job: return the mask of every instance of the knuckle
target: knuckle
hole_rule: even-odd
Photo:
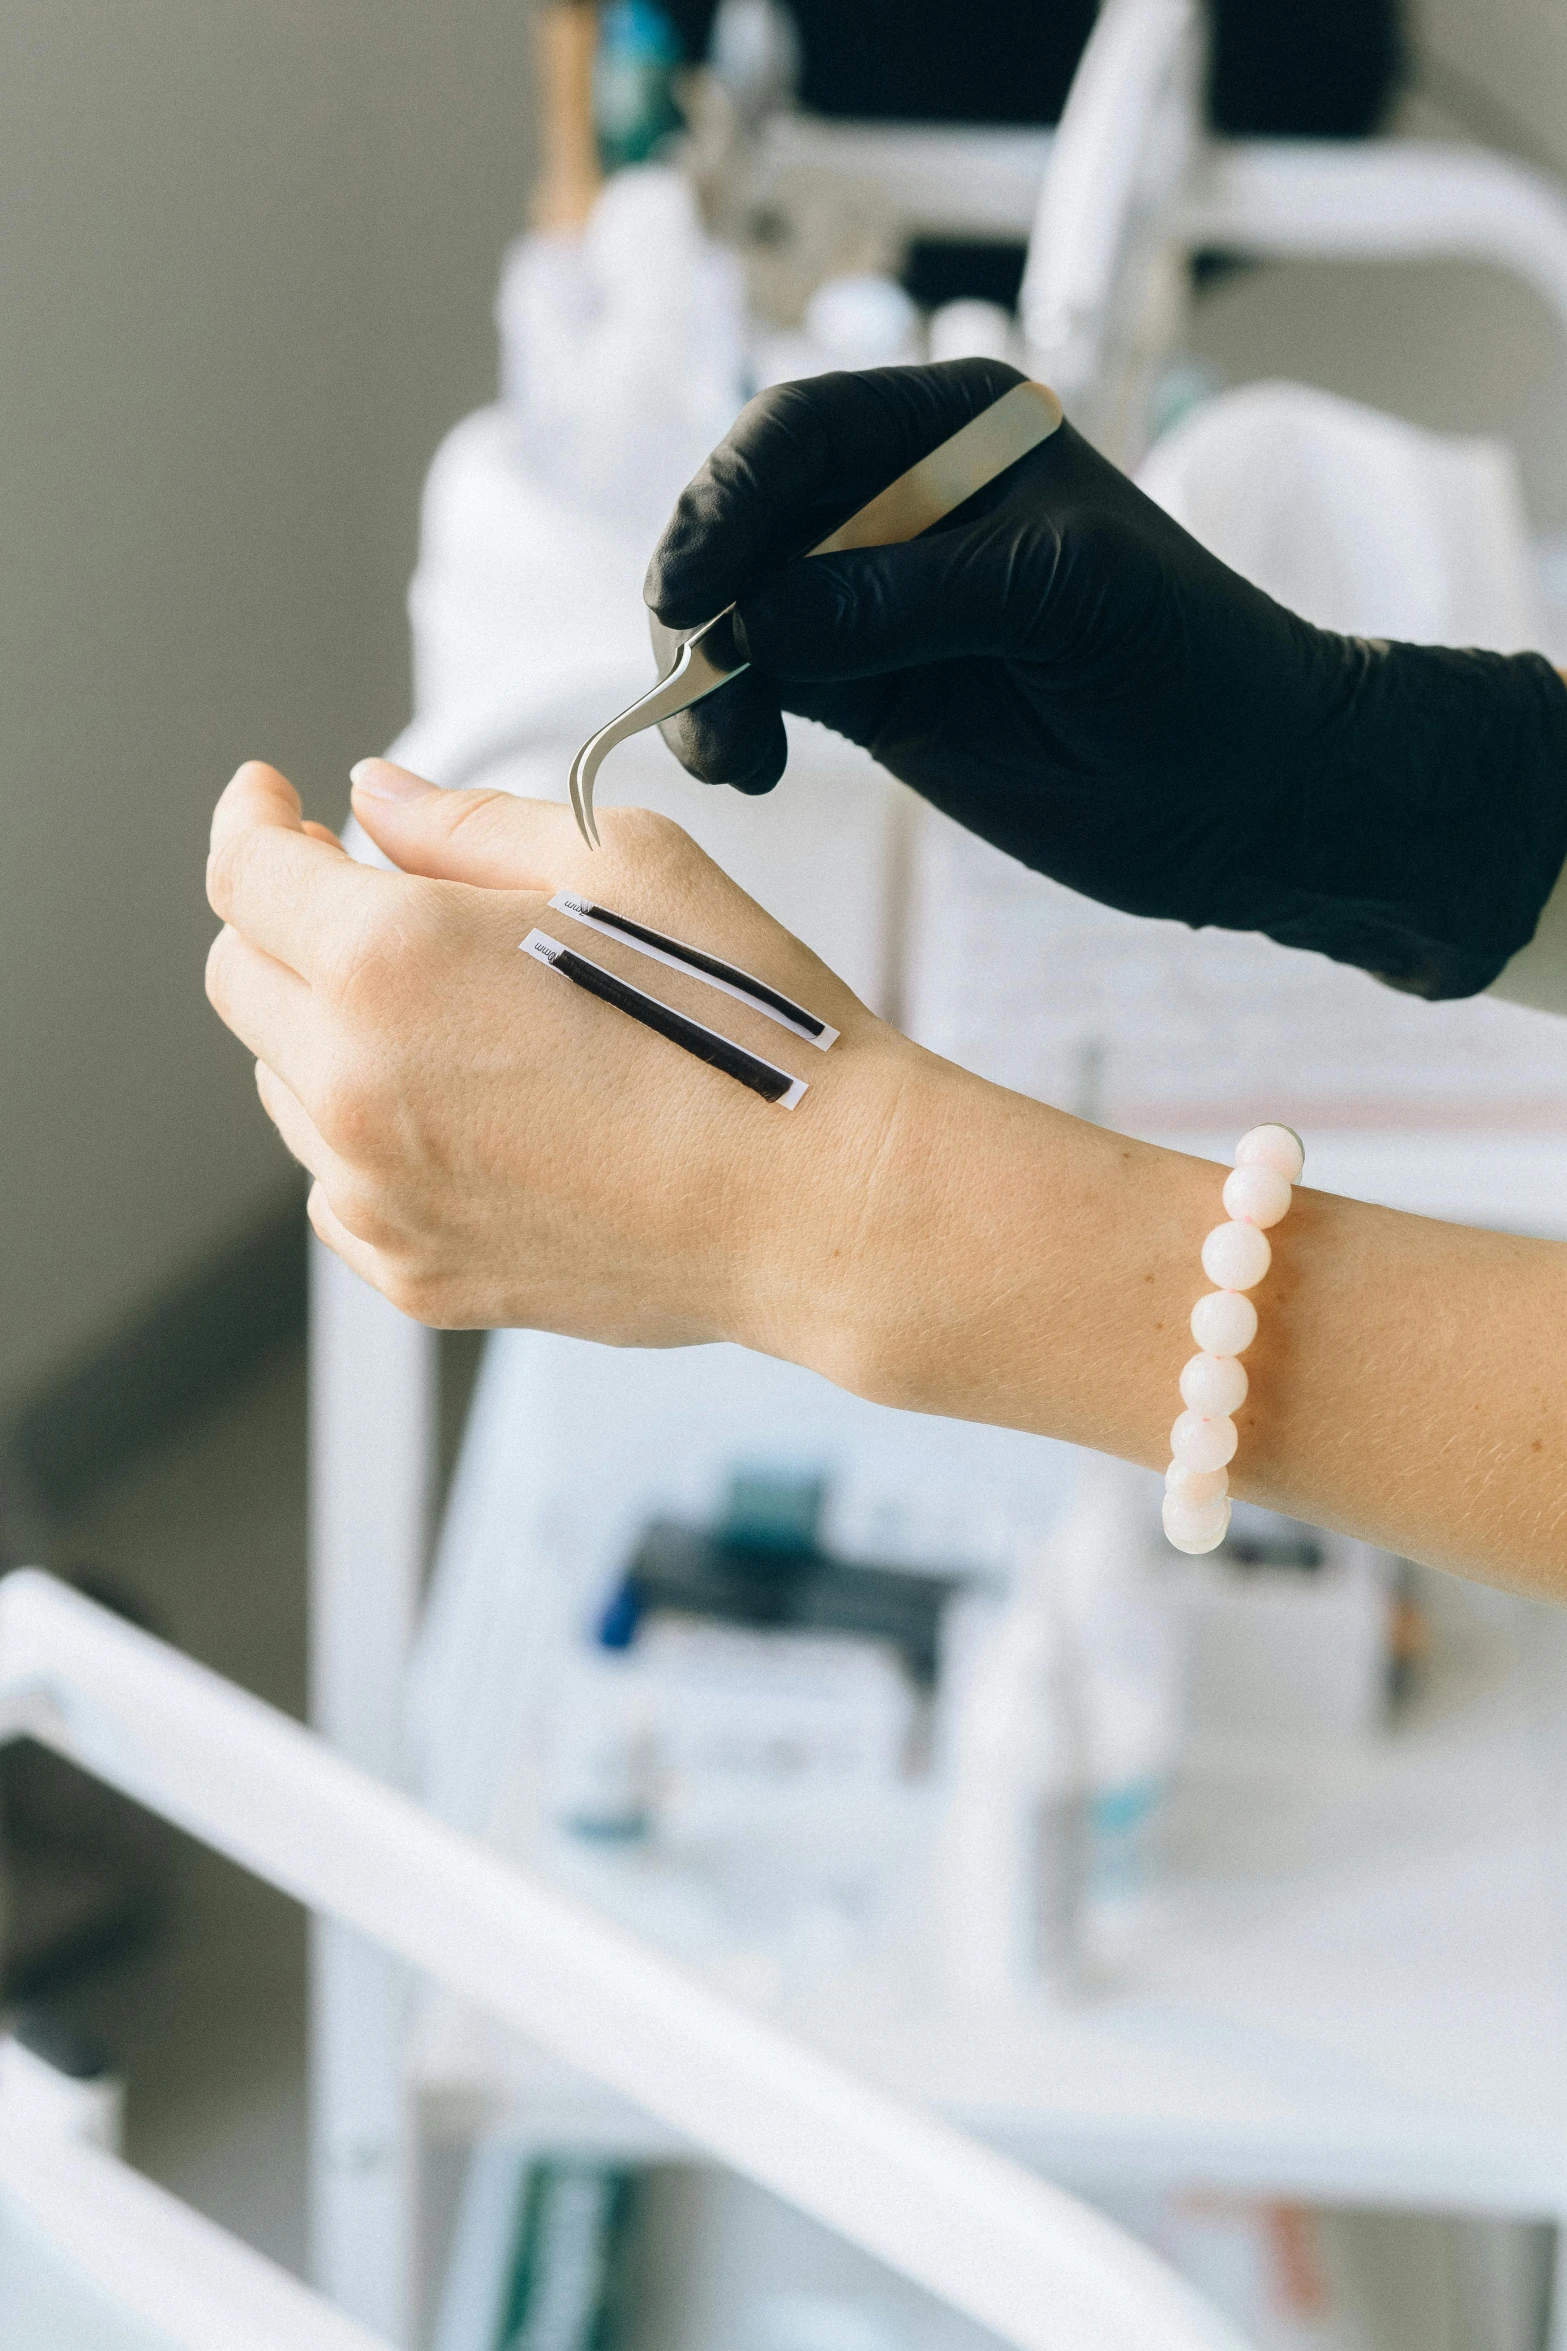
[[[751,444],[758,437],[796,430],[812,417],[820,404],[821,392],[814,378],[782,382],[758,391],[746,402],[728,439],[732,443]]]
[[[340,1068],[328,1074],[314,1107],[314,1121],[325,1142],[342,1158],[352,1163],[376,1163],[384,1156],[394,1123],[394,1104],[386,1086],[358,1069]]]
[[[333,1226],[384,1258],[388,1268],[395,1269],[409,1242],[406,1227],[384,1189],[354,1171],[337,1165],[315,1180],[311,1190],[308,1211],[317,1230],[327,1239]]]
[[[455,1300],[453,1285],[444,1274],[407,1262],[395,1265],[390,1271],[385,1294],[402,1314],[429,1327],[449,1327]]]
[[[337,1181],[330,1196],[333,1211],[344,1228],[369,1247],[380,1253],[396,1250],[407,1239],[403,1226],[379,1189],[361,1181]]]
[[[213,911],[227,920],[240,892],[251,861],[253,836],[246,831],[228,837],[210,852],[206,872],[207,896]]]
[[[765,689],[754,674],[704,699],[665,730],[665,738],[689,773],[705,783],[731,783],[748,792],[768,789],[779,780],[787,760],[787,741],[776,691]]]
[[[721,731],[695,721],[693,713],[688,711],[665,723],[661,731],[666,744],[681,765],[695,780],[707,783],[721,781],[726,740]],[[602,836],[609,811],[599,810],[597,820]]]
[[[606,843],[617,855],[644,865],[651,863],[666,865],[685,858],[692,846],[691,837],[679,823],[660,812],[642,807],[622,807],[603,811],[598,821]]]
[[[406,908],[389,911],[378,908],[342,926],[332,942],[322,976],[327,989],[339,1005],[372,1012],[384,1006],[397,987],[409,961],[410,941]]]
[[[224,1007],[229,958],[228,943],[231,935],[225,926],[212,940],[206,956],[204,970],[204,988],[209,1003],[221,1013]]]
[[[723,783],[730,763],[728,730],[710,720],[697,721],[690,711],[665,724],[662,732],[667,746],[693,780],[708,784]],[[597,811],[597,821],[602,836],[609,811]]]
[[[516,804],[514,796],[495,788],[468,790],[443,795],[442,808],[448,838],[455,838],[471,829],[482,837],[509,826],[515,820]]]

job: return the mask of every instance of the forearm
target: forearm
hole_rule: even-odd
[[[989,1085],[922,1054],[903,1077],[866,1186],[863,1231],[838,1245],[854,1271],[820,1294],[830,1305],[804,1352],[831,1376],[893,1405],[1046,1433],[1163,1468],[1182,1364],[1194,1349],[1187,1318],[1207,1284],[1199,1263],[1202,1238],[1224,1215],[1216,1166],[1132,1141]],[[1567,1251],[1551,1244],[1437,1223],[1302,1189],[1273,1239],[1273,1268],[1254,1294],[1262,1327],[1245,1360],[1251,1382],[1230,1481],[1237,1494],[1471,1575],[1558,1595],[1567,1594],[1567,1420],[1562,1403]]]
[[[441,790],[378,761],[355,780],[359,819],[400,871],[375,872],[348,859],[275,771],[247,762],[216,810],[208,894],[224,925],[209,957],[208,993],[257,1060],[263,1103],[314,1180],[310,1209],[319,1235],[403,1311],[442,1325],[544,1328],[616,1345],[663,1346],[729,1339],[812,1366],[847,1387],[897,1405],[1067,1438],[1159,1468],[1166,1458],[1206,1232],[1223,1219],[1218,1167],[1136,1143],[979,1080],[900,1038],[671,825],[645,811],[605,810],[603,849],[590,863],[564,807]],[[1232,1480],[1239,1492],[1473,1574],[1567,1597],[1567,1419],[1562,1410],[1567,1248],[1430,1223],[1303,1191],[1274,1236]],[[585,888],[673,937],[709,942],[839,1031],[830,1055],[780,1044],[776,1025],[738,1001],[724,1011],[724,1034],[810,1078],[800,1108],[784,1113],[517,954],[559,887]],[[670,973],[669,1001],[710,1023],[706,981]]]

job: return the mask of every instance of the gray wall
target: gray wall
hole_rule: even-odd
[[[1504,139],[1511,119],[1536,151],[1536,158],[1567,171],[1567,13],[1558,0],[1416,0],[1414,15],[1419,36],[1435,63],[1462,75],[1502,113],[1493,136]]]
[[[524,212],[531,141],[528,24],[519,0],[10,0],[0,27],[0,809],[0,1402],[2,1406],[277,1198],[284,1162],[254,1101],[249,1063],[206,1009],[199,980],[211,923],[200,894],[206,822],[214,795],[242,756],[265,755],[294,775],[319,815],[340,817],[351,759],[386,742],[407,711],[403,601],[422,473],[443,427],[490,394],[494,368],[489,309],[498,256]]]

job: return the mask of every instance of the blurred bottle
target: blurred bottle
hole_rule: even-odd
[[[907,2336],[888,2315],[844,2296],[795,2292],[769,2295],[752,2309],[746,2329],[748,2351],[907,2351]]]
[[[1388,1712],[1397,1714],[1420,1694],[1428,1672],[1432,1647],[1432,1623],[1421,1589],[1421,1571],[1414,1562],[1399,1557],[1392,1564],[1387,1635],[1386,1682]]]
[[[593,84],[598,35],[598,10],[586,0],[543,0],[535,14],[535,57],[539,106],[540,171],[530,201],[530,221],[535,230],[570,233],[581,230],[603,181],[593,121]]]
[[[928,331],[928,356],[933,363],[971,357],[988,357],[1021,366],[1021,337],[1015,315],[997,302],[973,298],[964,298],[944,303],[931,314]]]
[[[806,307],[802,332],[788,331],[764,337],[757,347],[756,368],[758,385],[795,380],[838,369],[859,369],[918,361],[923,355],[922,314],[895,279],[869,271],[830,277],[815,290]]]
[[[713,22],[707,62],[724,89],[740,121],[750,129],[792,103],[800,69],[799,34],[791,13],[777,0],[721,0]]]
[[[705,234],[692,191],[680,173],[652,164],[623,171],[606,184],[580,237],[536,233],[518,241],[508,254],[497,302],[503,396],[516,423],[519,457],[539,483],[650,544],[678,493],[738,413],[744,394],[744,298],[738,262]]]
[[[682,45],[673,23],[655,0],[616,0],[602,11],[593,82],[593,109],[600,156],[606,172],[648,161],[681,125],[674,92],[675,79],[682,63]]]
[[[824,1543],[843,1558],[977,1577],[998,1589],[1006,1583],[1015,1547],[1015,1530],[1010,1503],[977,1481],[912,1475],[906,1460],[887,1465],[860,1463],[830,1486],[824,1516]]]
[[[805,311],[805,332],[832,366],[854,368],[916,360],[920,355],[920,316],[911,298],[894,279],[873,272],[832,277],[815,291]]]
[[[622,1586],[606,1606],[591,1642],[568,1661],[556,1699],[549,1765],[550,1810],[558,1826],[577,1838],[606,1843],[634,1843],[647,1839],[653,1828],[656,1790],[656,1744],[651,1694],[633,1650],[639,1620],[635,1598]]]
[[[1091,1830],[1088,1900],[1088,1935],[1097,1956],[1114,1964],[1134,1955],[1148,1939],[1157,1889],[1159,1846],[1166,1803],[1186,1731],[1185,1621],[1162,1583],[1153,1538],[1155,1484],[1147,1474],[1098,1456],[1088,1456],[1077,1497],[1047,1538],[1042,1565],[1065,1617],[1080,1664]]]
[[[434,2351],[620,2351],[634,2336],[646,2172],[589,2150],[539,2148],[495,2136],[476,2144],[461,2190],[433,2334]]]
[[[1372,2342],[1387,2340],[1367,2309],[1345,2290],[1348,2284],[1329,2257],[1333,2217],[1299,2204],[1201,2192],[1167,2196],[1154,2236],[1157,2249],[1261,2351],[1371,2351]]]
[[[950,1991],[961,1998],[989,2001],[1071,1991],[1077,1982],[1088,1843],[1088,1798],[1081,1701],[1075,1658],[1060,1609],[1043,1581],[1032,1578],[1004,1602],[979,1598],[969,1603],[949,1650],[957,1687],[949,1693],[942,1757],[946,1795],[935,1838],[934,1903],[940,1972]]]

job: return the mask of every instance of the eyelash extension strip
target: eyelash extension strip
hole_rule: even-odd
[[[719,991],[747,1005],[824,1051],[837,1041],[839,1032],[758,979],[700,950],[684,944],[570,891],[562,890],[549,901],[550,906],[606,936],[614,938],[670,968],[700,978]]]
[[[760,1059],[717,1032],[677,1012],[535,928],[521,944],[521,950],[582,988],[761,1096],[766,1101],[788,1109],[796,1107],[808,1089],[808,1083]]]

